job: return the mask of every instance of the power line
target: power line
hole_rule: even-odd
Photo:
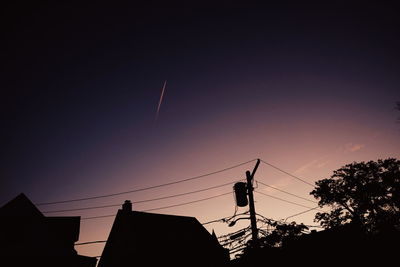
[[[262,215],[257,213],[256,215],[260,216],[261,217],[266,221],[270,221],[275,222],[279,224],[284,224],[286,223],[281,221],[283,220],[277,220],[269,218],[266,217]],[[286,219],[289,218],[299,215],[300,215],[307,212],[314,210],[318,208],[318,207],[318,206],[299,213],[297,213],[286,218]],[[308,227],[322,228],[322,227],[314,225],[304,225]]]
[[[100,240],[96,241],[91,241],[87,242],[75,243],[75,246],[84,245],[99,243],[104,243],[108,241],[106,240]]]
[[[224,220],[231,218],[232,218],[232,216],[228,216],[223,218],[217,219],[203,223],[200,224],[205,225],[217,222],[222,222],[220,221],[224,222]],[[236,216],[243,215],[249,212],[248,211],[241,213],[236,215]],[[207,199],[203,199],[200,201],[211,199],[209,198]],[[182,203],[185,204],[191,204],[189,203]],[[226,194],[221,194],[224,195]],[[217,197],[219,196],[214,196]],[[210,197],[213,198],[215,197]]]
[[[302,212],[297,213],[290,216],[286,217],[285,221],[289,218],[290,218],[300,215],[304,214],[313,210],[315,210],[319,208],[319,206],[315,206],[317,207],[311,208]],[[312,226],[315,227],[317,226]]]
[[[134,201],[131,203],[135,204],[149,202],[155,201],[183,196],[206,191],[218,188],[229,185],[230,185],[234,182],[229,182],[231,183],[227,183],[202,189],[183,193],[172,195],[156,198],[144,200]],[[121,206],[120,202],[119,204],[114,204],[99,206],[95,206],[79,208],[69,209],[59,210],[45,211],[42,213],[56,213],[73,211],[86,210],[97,209],[113,207],[117,207]]]
[[[111,214],[109,215],[94,216],[92,217],[82,217],[81,220],[86,220],[95,219],[102,218],[113,217],[117,215],[115,214]]]
[[[215,174],[219,173],[238,167],[249,163],[255,160],[256,159],[253,159],[248,161],[228,167],[223,169],[192,177],[167,183],[157,185],[143,188],[135,189],[127,191],[120,192],[109,194],[93,196],[92,197],[80,198],[65,200],[56,201],[50,202],[36,203],[35,205],[39,206],[44,205],[48,205],[73,202],[96,199],[109,197],[126,194],[138,192],[153,189],[162,187],[176,184],[194,180],[198,179]]]
[[[229,239],[229,237],[234,235],[240,232],[244,232],[248,231],[251,227],[247,227],[237,231],[221,236],[218,237],[218,239]],[[92,244],[103,243],[107,242],[107,240],[97,240],[95,241],[90,241],[78,243],[75,244],[75,246]],[[226,217],[202,223],[202,225],[206,225],[211,223],[223,221],[227,219],[232,217],[233,216],[230,216]],[[285,221],[289,218],[300,215],[318,208],[318,206],[299,213],[297,213],[286,218]],[[282,223],[284,222],[268,218],[258,213],[255,215],[257,215],[268,221],[273,221],[278,223]],[[233,243],[238,241],[236,240],[231,240],[228,242],[223,244],[223,246],[229,245],[229,243]],[[309,225],[304,225],[308,227],[322,228],[321,226]],[[107,217],[114,216],[116,215],[106,215],[104,216],[98,216],[95,218],[103,217]],[[249,212],[247,211],[236,215],[238,216],[246,214]],[[203,199],[201,200],[205,200],[207,199]],[[94,218],[96,217],[92,217],[90,218]],[[260,231],[263,229],[259,229]],[[219,196],[214,196],[217,197]],[[213,198],[215,197],[210,197]],[[185,203],[188,204],[190,203]]]
[[[121,206],[121,203],[117,204],[113,204],[101,206],[96,206],[80,208],[69,209],[59,210],[43,211],[42,213],[46,214],[51,213],[57,213],[73,211],[87,210],[96,209],[107,208],[112,207],[116,207]]]
[[[257,182],[265,186],[272,188],[276,190],[287,194],[304,200],[314,203],[318,203],[318,202],[308,199],[292,193],[286,191],[275,187],[264,183],[258,180],[257,181]]]
[[[218,240],[228,239],[232,236],[244,231],[245,232],[251,229],[251,227],[249,226],[244,228],[243,228],[234,232],[230,233],[217,237]],[[223,242],[222,240],[221,242]]]
[[[231,238],[221,241],[220,244],[221,246],[225,247],[229,246],[230,247],[235,243],[240,243],[244,240],[251,235],[251,233],[247,234],[245,233],[250,229],[248,229],[246,230],[240,231],[244,234],[234,239],[229,239]],[[232,236],[234,236],[233,234]]]
[[[234,248],[229,251],[229,254],[232,254],[240,251],[244,249],[245,247],[246,249],[246,245],[241,245],[241,246]]]
[[[231,192],[227,192],[227,193],[220,194],[205,198],[197,200],[186,202],[178,204],[155,208],[144,210],[141,211],[144,212],[159,210],[164,209],[181,206],[187,205],[204,201],[220,197],[230,194],[231,194]],[[82,217],[81,220],[95,219],[99,218],[103,218],[115,216],[117,214],[113,214],[109,215],[106,215],[90,217]]]
[[[205,225],[217,222],[220,222],[224,220],[222,219],[228,218],[230,217],[225,217],[225,218],[213,220],[205,223],[202,223],[202,225]]]
[[[295,205],[296,205],[301,207],[310,208],[312,208],[307,206],[294,202],[290,201],[280,198],[270,195],[263,193],[264,192],[255,191],[255,192],[260,194],[266,196],[282,201]]]
[[[222,222],[220,221],[224,222],[224,220],[230,219],[236,216],[243,215],[248,213],[248,211],[245,212],[237,214],[233,215],[235,216],[230,216],[219,219],[214,220],[204,223],[201,224],[204,225],[205,225],[216,222]]]
[[[191,204],[201,202],[207,200],[212,199],[223,196],[230,194],[232,193],[230,192],[226,192],[228,193],[225,193],[210,197],[197,200],[174,205],[166,206],[158,208],[149,209],[145,210],[142,210],[145,212],[158,210],[170,208],[175,207]]]
[[[269,218],[266,217],[258,213],[256,213],[256,215],[261,217],[265,220],[270,221],[280,222],[279,221]]]
[[[260,160],[261,162],[275,169],[292,177],[310,186],[314,188],[316,186],[312,184],[292,174],[281,169],[280,168],[273,165],[272,164],[265,161],[261,159]]]
[[[95,241],[90,241],[78,243],[73,244],[76,246],[81,245],[95,244],[98,243],[104,243],[108,241],[106,240],[99,240]],[[202,224],[202,225],[206,225],[211,223],[223,221],[227,219],[232,217],[233,216],[230,216],[226,217],[210,221],[203,223]],[[109,216],[107,217],[114,216],[116,215],[106,215],[104,216],[99,216],[97,217],[102,217]],[[249,212],[242,212],[244,213],[236,214],[238,215],[236,216],[241,215],[248,213]],[[248,228],[243,228],[245,229],[241,229],[240,231],[246,230]]]

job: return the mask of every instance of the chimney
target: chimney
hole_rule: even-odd
[[[130,200],[125,200],[124,204],[122,206],[122,210],[126,212],[128,212],[132,211],[132,204]]]

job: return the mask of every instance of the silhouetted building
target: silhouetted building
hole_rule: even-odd
[[[45,217],[36,207],[24,194],[21,194],[0,208],[0,266],[40,266],[45,267],[49,266],[68,267],[94,267],[97,261],[96,258],[78,255],[74,248],[74,243],[79,239],[80,221],[80,217]]]
[[[178,216],[132,211],[132,204],[126,200],[122,207],[117,214],[106,244],[99,262],[99,267],[155,266],[222,266],[229,261],[229,253],[218,242],[215,236],[211,234],[193,217]]]

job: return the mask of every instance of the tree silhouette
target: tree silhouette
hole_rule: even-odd
[[[264,223],[268,224],[268,228],[273,228],[272,230],[262,231],[264,236],[258,239],[258,246],[254,246],[252,240],[249,240],[246,245],[241,254],[236,256],[240,266],[248,266],[265,265],[266,261],[270,264],[282,264],[282,257],[285,253],[285,248],[293,242],[295,243],[299,237],[303,235],[308,228],[308,227],[303,224],[298,224],[294,222],[288,223],[273,221],[265,218]]]
[[[295,222],[289,223],[279,223],[275,222],[270,225],[276,228],[267,235],[260,239],[260,243],[265,246],[274,247],[282,247],[286,243],[294,240],[303,234],[305,230],[308,230],[308,227],[303,224],[296,224]]]
[[[323,227],[328,228],[333,228],[348,223],[352,223],[360,227],[367,232],[375,232],[390,228],[400,227],[400,161],[393,158],[383,160],[373,161],[348,164],[334,172],[331,178],[320,180],[316,182],[316,187],[310,194],[319,200],[319,207],[329,206],[332,210],[328,213],[318,212],[315,217],[315,220],[320,222]]]

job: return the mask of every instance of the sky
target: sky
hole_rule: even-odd
[[[35,203],[49,202],[117,193],[176,181],[218,171],[245,162],[249,163],[222,172],[191,181],[130,194],[77,202],[38,206],[42,212],[101,205],[120,204],[127,199],[137,201],[184,193],[227,183],[233,184],[198,193],[157,201],[133,204],[133,210],[146,210],[193,201],[231,192],[234,182],[245,178],[245,170],[252,170],[258,158],[310,183],[329,177],[333,171],[348,163],[389,158],[400,158],[400,112],[394,108],[400,99],[400,39],[398,9],[389,3],[336,1],[328,5],[284,1],[280,3],[260,6],[231,1],[223,1],[212,6],[188,4],[178,7],[163,6],[155,2],[144,4],[63,4],[57,1],[49,3],[11,4],[2,9],[1,80],[0,112],[1,127],[0,206],[23,192]],[[316,205],[257,183],[257,191],[306,206],[297,206],[255,192],[256,212],[279,221]],[[152,212],[196,217],[202,223],[233,215],[236,206],[231,193],[211,200]],[[255,176],[255,180],[312,200],[309,192],[314,188],[262,162]],[[81,220],[80,242],[107,239],[114,217]],[[89,217],[115,214],[118,207],[45,214],[49,216],[76,216]],[[250,224],[246,219],[231,228],[223,223],[207,224],[206,229],[221,235],[238,230]],[[103,244],[76,247],[79,253],[91,256],[100,256]],[[314,226],[314,211],[290,218],[296,222]],[[165,80],[166,85],[158,116],[157,111]]]

